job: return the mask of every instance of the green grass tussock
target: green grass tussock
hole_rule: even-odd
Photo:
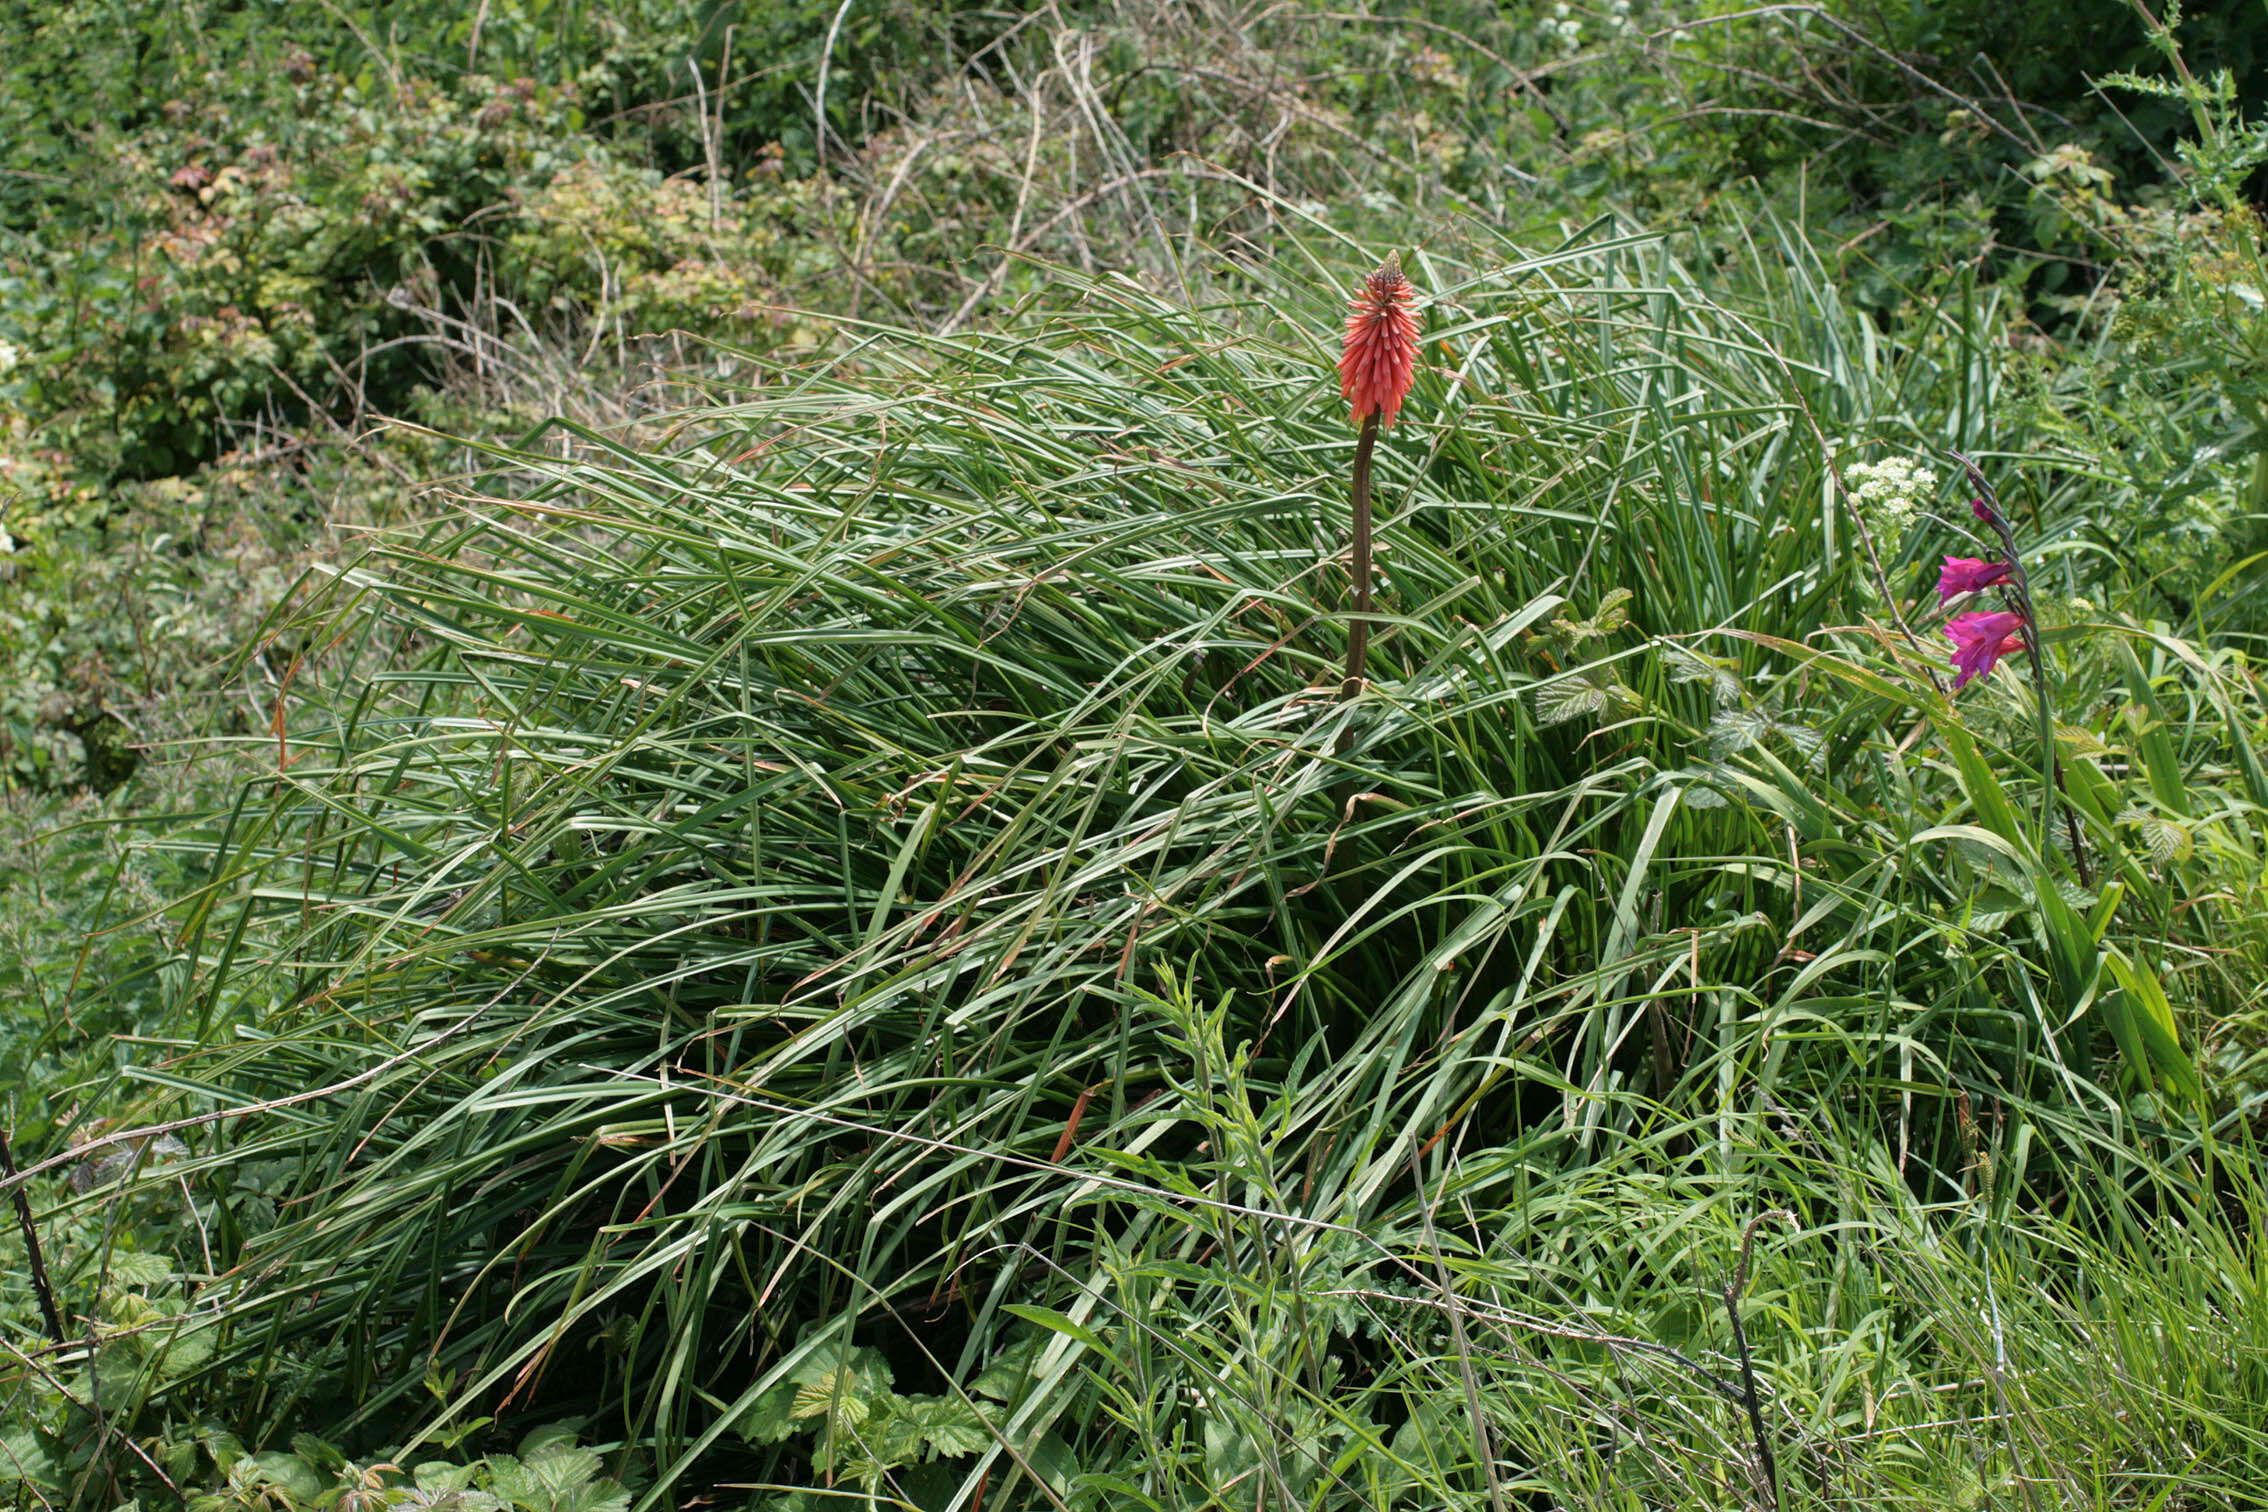
[[[0,1488],[22,1512],[567,1512],[1078,1509],[2255,1508],[2268,1470],[2268,1294],[2258,1136],[2268,1097],[2267,705],[2257,667],[2268,476],[2253,86],[2258,19],[1815,6],[1066,6],[545,4],[312,11],[274,29],[219,3],[139,16],[87,56],[174,59],[146,76],[57,70],[103,4],[0,7],[29,81],[0,103],[42,165],[0,186],[0,658],[23,673],[0,703],[0,979],[10,1170],[0,1182]],[[1354,431],[1333,373],[1349,288],[1391,251],[1421,293],[1417,387],[1375,448],[1376,571],[1350,542]],[[2002,667],[1955,688],[1944,601],[1944,558],[2021,563]],[[138,104],[89,146],[56,126],[40,95]],[[1367,677],[1344,679],[1366,591]]]
[[[1747,1307],[1786,1499],[1986,1504],[2044,1479],[2106,1504],[2208,1469],[2232,1487],[2258,1462],[2260,1278],[2227,1213],[2249,1211],[2235,1040],[2261,940],[2242,896],[2260,707],[2241,661],[2105,612],[2054,632],[2062,748],[2091,882],[2049,828],[2022,684],[2006,676],[1951,702],[1921,609],[1871,601],[1837,471],[1863,455],[1961,446],[2014,483],[2023,453],[1972,328],[1935,314],[1893,350],[1839,304],[1791,233],[1734,280],[1685,268],[1662,239],[1599,227],[1544,255],[1420,256],[1429,370],[1379,458],[1383,584],[1370,686],[1339,698],[1345,456],[1323,343],[1352,254],[1167,300],[1125,280],[1060,273],[1060,296],[994,334],[936,339],[883,328],[687,423],[674,449],[500,458],[542,486],[493,495],[337,580],[319,639],[346,649],[306,673],[287,766],[230,820],[193,920],[200,992],[268,992],[286,1004],[166,1074],[224,1106],[340,1085],[323,1103],[229,1125],[198,1161],[283,1171],[270,1225],[222,1234],[233,1269],[211,1366],[268,1378],[325,1341],[364,1422],[398,1412],[421,1374],[451,1384],[429,1425],[517,1410],[592,1414],[666,1472],[967,1504],[981,1486],[1023,1504],[1552,1500],[1659,1506],[1758,1496],[1718,1303],[1746,1223],[1785,1208],[1798,1232],[1765,1231]],[[2146,1295],[2161,1241],[2199,1258],[2181,1284],[2223,1326],[2201,1338]],[[2027,498],[2040,541],[2081,539],[2091,500],[2079,479]],[[1923,523],[1885,566],[1904,597],[1952,527]],[[2158,857],[2131,809],[2181,810],[2186,855]]]

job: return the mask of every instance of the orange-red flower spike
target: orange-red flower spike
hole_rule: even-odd
[[[1350,303],[1342,356],[1339,363],[1343,397],[1351,402],[1351,419],[1358,424],[1375,411],[1383,424],[1391,427],[1413,382],[1418,352],[1417,322],[1413,309],[1414,292],[1395,255],[1391,255],[1367,277]]]

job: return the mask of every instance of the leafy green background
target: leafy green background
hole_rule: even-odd
[[[697,1496],[758,1506],[1739,1506],[2246,1505],[2268,1462],[2256,1146],[2268,1078],[2262,573],[2262,7],[2214,7],[2157,34],[2139,6],[1613,4],[1200,5],[8,3],[0,6],[0,532],[0,1040],[9,1130],[69,1338],[49,1339],[12,1213],[0,1241],[0,1483],[27,1506],[617,1511]],[[1328,372],[1343,290],[1393,248],[1425,294],[1426,371],[1379,460],[1385,526],[1374,686],[1339,702],[1345,433]],[[1934,563],[1975,549],[1951,446],[1979,458],[2016,527],[2043,613],[2048,730],[2018,668],[1946,697]],[[1723,1288],[1749,1267],[1740,1305],[1782,1483],[1761,1487]],[[1897,457],[1934,473],[1923,498],[1862,500],[1852,468]]]

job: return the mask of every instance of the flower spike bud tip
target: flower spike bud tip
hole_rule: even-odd
[[[1417,321],[1412,308],[1414,291],[1402,269],[1397,255],[1391,255],[1366,277],[1350,303],[1342,355],[1338,367],[1342,382],[1342,397],[1351,402],[1351,419],[1358,424],[1375,412],[1384,426],[1391,426],[1413,382],[1418,349]]]
[[[2020,632],[2024,617],[2013,611],[1972,613],[1954,618],[1945,625],[1945,632],[1954,643],[1954,664],[1959,674],[1955,682],[1956,691],[1974,678],[1989,675],[2000,657],[2023,650],[2024,642]]]

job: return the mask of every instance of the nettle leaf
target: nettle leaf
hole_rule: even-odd
[[[64,1469],[54,1461],[36,1433],[29,1428],[17,1427],[0,1432],[0,1486],[24,1483],[59,1491],[63,1483]]]
[[[1609,703],[1606,688],[1583,677],[1566,677],[1537,686],[1534,695],[1538,722],[1547,727],[1602,713]]]
[[[812,1419],[826,1415],[825,1399],[832,1396],[832,1382],[837,1370],[848,1370],[851,1382],[867,1396],[887,1395],[894,1378],[885,1360],[866,1346],[814,1350],[791,1367],[784,1378],[755,1397],[734,1422],[733,1431],[750,1443],[779,1443],[809,1425]],[[811,1407],[815,1391],[821,1405]]]
[[[559,1499],[584,1488],[598,1476],[602,1462],[597,1454],[587,1449],[568,1447],[548,1447],[543,1452],[523,1462],[555,1506]]]
[[[907,1399],[891,1397],[887,1402],[878,1403],[859,1434],[861,1442],[879,1464],[892,1467],[912,1462],[921,1454],[922,1438],[918,1409]]]
[[[627,1489],[611,1479],[601,1478],[576,1486],[565,1492],[553,1503],[550,1512],[626,1512],[630,1499]]]
[[[113,1285],[132,1288],[161,1286],[170,1281],[178,1272],[172,1256],[160,1253],[114,1250],[109,1258],[109,1275]]]
[[[2118,814],[2119,823],[2136,825],[2140,842],[2156,867],[2161,868],[2190,859],[2194,849],[2193,836],[2186,825],[2143,805],[2130,805]]]
[[[298,1455],[279,1451],[269,1451],[253,1455],[251,1462],[257,1473],[249,1479],[255,1484],[265,1482],[282,1488],[299,1502],[308,1502],[320,1495],[324,1488],[324,1479],[317,1470]]]
[[[917,1414],[922,1436],[928,1445],[931,1457],[958,1457],[981,1451],[993,1443],[993,1437],[971,1405],[957,1398],[920,1399]]]
[[[1616,588],[1604,596],[1594,614],[1589,619],[1577,619],[1565,616],[1555,617],[1550,624],[1549,633],[1563,648],[1572,649],[1589,640],[1609,635],[1629,624],[1626,604],[1634,596],[1628,588]]]
[[[516,1446],[516,1454],[523,1460],[531,1460],[540,1455],[558,1448],[572,1449],[576,1447],[576,1431],[573,1426],[563,1423],[551,1423],[534,1428],[525,1434]]]
[[[1588,623],[1587,630],[1590,636],[1603,636],[1622,628],[1630,622],[1626,605],[1634,596],[1633,591],[1624,587],[1617,587],[1606,594]]]
[[[469,1464],[462,1465],[441,1461],[419,1462],[411,1471],[417,1489],[430,1493],[447,1493],[465,1490],[470,1486],[477,1466]]]
[[[1707,733],[1713,755],[1721,759],[1760,744],[1773,727],[1770,717],[1753,709],[1727,709],[1712,718]]]
[[[733,1431],[748,1443],[766,1444],[782,1442],[797,1430],[798,1424],[792,1413],[795,1390],[792,1383],[783,1383],[762,1393],[741,1413],[733,1424]]]
[[[2154,814],[2144,819],[2140,826],[2141,839],[2154,864],[2160,868],[2188,860],[2193,852],[2193,840],[2187,827],[2180,823]]]
[[[541,1512],[545,1505],[542,1487],[536,1477],[515,1456],[499,1455],[488,1459],[488,1481],[493,1493],[512,1505],[533,1512]]]
[[[894,1372],[877,1352],[867,1346],[854,1346],[847,1349],[815,1350],[797,1363],[788,1374],[788,1379],[799,1386],[819,1383],[840,1367],[850,1370],[855,1378],[870,1383],[874,1391],[887,1391],[894,1383]]]
[[[1737,664],[1730,661],[1718,661],[1674,643],[1662,642],[1661,647],[1671,682],[1679,684],[1708,683],[1713,703],[1721,707],[1736,705],[1745,697],[1745,687],[1737,672]]]
[[[417,1487],[394,1488],[386,1494],[394,1505],[443,1512],[502,1512],[509,1504],[491,1493],[469,1489],[435,1491]],[[479,1467],[467,1466],[468,1471]]]
[[[1772,723],[1772,732],[1785,742],[1793,752],[1797,754],[1807,766],[1816,770],[1824,761],[1826,742],[1825,736],[1819,731],[1807,726],[1775,719]]]
[[[173,1334],[153,1334],[147,1352],[150,1357],[162,1360],[163,1364],[174,1371],[184,1371],[202,1365],[212,1357],[216,1349],[219,1327],[217,1320],[207,1320]]]
[[[1026,1339],[993,1358],[968,1387],[969,1393],[1005,1403],[1014,1403],[1029,1386],[1034,1363],[1044,1341],[1036,1336]]]
[[[231,1475],[236,1465],[246,1453],[240,1441],[226,1430],[207,1427],[200,1430],[196,1436],[198,1442],[214,1460],[216,1469],[224,1476]]]

